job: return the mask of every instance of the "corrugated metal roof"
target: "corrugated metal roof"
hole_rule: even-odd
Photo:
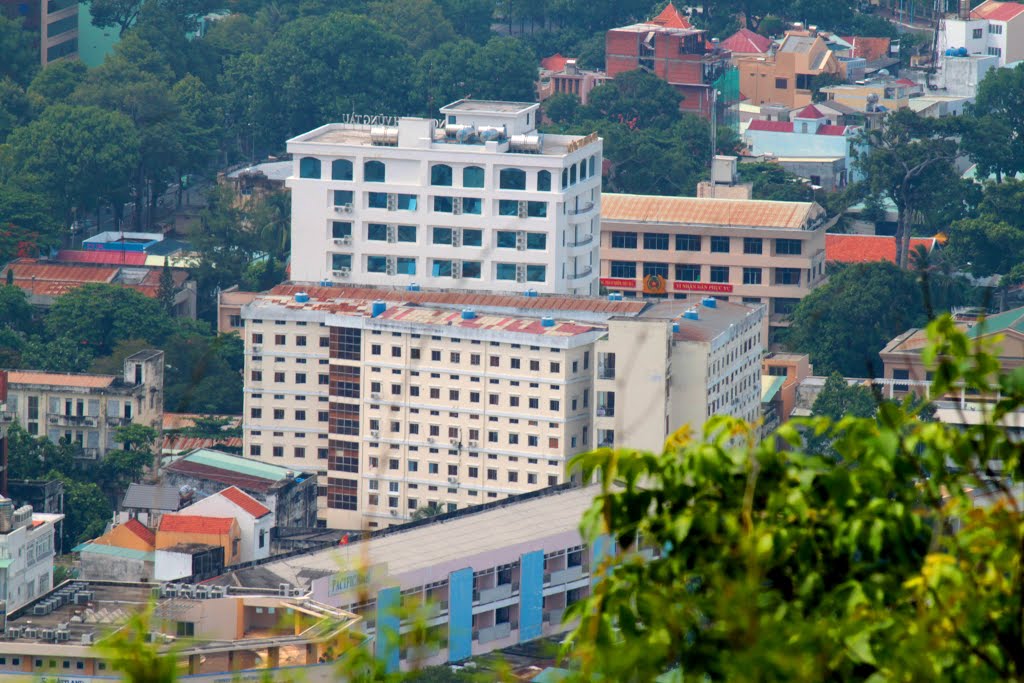
[[[137,266],[146,264],[146,254],[139,252],[117,251],[82,250],[59,250],[57,256],[57,260],[62,262]]]
[[[823,212],[820,206],[811,202],[790,202],[751,200],[699,198],[617,194],[602,194],[601,215],[603,221],[627,221],[692,225],[744,226],[797,229],[802,229],[810,220]]]
[[[109,387],[117,378],[110,375],[98,375],[63,373],[36,371],[19,371],[13,370],[8,372],[8,384],[45,385],[50,385],[62,387],[95,388]]]
[[[286,468],[213,450],[204,449],[188,454],[174,463],[185,461],[223,469],[261,478],[270,481],[279,481],[287,477],[288,473],[292,471]]]
[[[166,454],[177,454],[189,452],[199,449],[215,448],[219,446],[229,448],[241,448],[243,443],[241,437],[214,438],[200,437],[169,436],[164,438],[161,449]]]
[[[17,259],[10,263],[4,272],[6,276],[6,270],[13,270],[15,280],[71,282],[83,283],[88,282],[110,282],[117,274],[119,269],[100,265],[41,262],[34,259]]]
[[[177,511],[180,506],[180,495],[178,489],[172,486],[166,486],[131,483],[122,500],[121,508],[169,511]]]
[[[133,549],[86,542],[72,548],[72,552],[87,553],[91,553],[126,559],[140,560],[150,562],[154,561],[154,552],[150,551],[144,551]]]
[[[1024,12],[1024,4],[1013,2],[999,2],[994,0],[990,0],[976,7],[971,13],[971,17],[976,19],[980,18],[999,21],[1009,21]]]

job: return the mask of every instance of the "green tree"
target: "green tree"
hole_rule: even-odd
[[[978,178],[985,178],[995,173],[997,182],[1024,170],[1024,65],[1019,64],[1013,69],[991,69],[979,84],[977,96],[971,111],[975,123],[967,127],[965,138],[965,148],[978,166]]]
[[[1024,181],[1013,178],[1009,178],[1000,183],[987,183],[984,187],[984,195],[979,207],[979,213],[984,217],[1005,222],[1019,229],[1024,229]]]
[[[741,182],[748,182],[752,184],[752,198],[757,199],[779,201],[814,201],[814,195],[813,190],[808,183],[777,164],[768,162],[742,163],[737,169]]]
[[[631,128],[666,128],[680,120],[679,102],[684,98],[664,80],[641,69],[620,74],[610,82],[592,89],[589,98],[589,103],[581,114],[582,118],[601,118],[624,124]]]
[[[232,334],[213,337],[195,334],[180,334],[170,337],[164,345],[167,366],[165,380],[165,406],[168,411],[207,414],[241,414],[243,405],[243,388],[242,371],[244,364],[244,346],[238,335]]]
[[[0,183],[0,262],[5,263],[19,256],[38,256],[58,245],[61,222],[57,219],[51,198],[35,189],[24,189],[20,186]],[[31,187],[32,181],[22,177],[19,181]]]
[[[411,519],[413,521],[430,518],[444,513],[445,511],[442,505],[437,502],[431,502],[426,505],[419,508],[412,514]]]
[[[947,231],[949,240],[944,250],[944,255],[961,268],[978,277],[1006,273],[1020,262],[1024,247],[1024,230],[1018,228],[986,215],[978,218],[960,220],[952,224]]]
[[[36,75],[28,86],[28,94],[36,111],[41,112],[49,105],[63,103],[67,103],[71,95],[81,82],[87,71],[85,64],[76,60],[62,60],[49,64]]]
[[[570,124],[575,123],[579,114],[580,104],[579,98],[572,94],[566,93],[556,93],[544,101],[542,105],[542,110],[544,115],[549,121],[560,124]]]
[[[108,498],[97,483],[76,478],[58,470],[52,470],[39,477],[48,480],[60,480],[64,488],[64,509],[74,513],[66,515],[62,525],[62,546],[67,552],[79,543],[98,537],[104,533],[106,526],[113,514],[113,508]]]
[[[909,244],[915,216],[944,200],[949,188],[959,182],[953,164],[959,150],[952,124],[939,120],[926,119],[906,109],[889,114],[882,128],[869,131],[866,137],[872,148],[858,157],[857,164],[865,176],[872,193],[891,199],[898,209],[897,242],[897,264],[905,268],[909,257]]]
[[[491,27],[494,4],[491,0],[437,0],[448,20],[458,34],[479,43],[486,42],[491,34]]]
[[[797,304],[785,343],[793,350],[809,354],[816,371],[822,374],[837,372],[845,376],[870,378],[881,376],[882,367],[877,353],[894,337],[911,328],[920,326],[927,321],[921,288],[915,275],[886,262],[851,264],[842,268]]]
[[[23,290],[11,284],[0,285],[0,326],[24,332],[32,331],[34,315],[27,296]]]
[[[436,48],[423,55],[419,62],[417,87],[424,95],[419,107],[424,114],[433,115],[439,107],[461,98],[490,99],[516,101],[531,101],[535,98],[534,83],[537,74],[536,57],[525,45],[515,39],[494,37],[481,46],[468,40],[459,40]]]
[[[172,328],[172,323],[157,301],[134,290],[115,285],[91,283],[77,288],[58,298],[46,316],[45,325],[48,334],[84,345],[96,355],[109,355],[120,340],[137,338],[140,333],[153,343],[163,340]]]
[[[402,25],[403,29],[400,35],[406,43],[408,51],[417,57],[430,50],[453,41],[456,37],[455,30],[444,14],[442,7],[433,0],[395,0],[388,2],[375,2],[370,4],[367,11],[368,15],[374,17],[383,25]]]
[[[876,400],[871,390],[862,384],[849,385],[844,377],[837,372],[833,372],[826,381],[822,389],[812,406],[812,415],[828,417],[835,422],[848,415],[860,418],[866,418],[874,416],[876,411]]]
[[[24,89],[8,77],[0,77],[0,143],[2,143],[15,128],[26,123],[30,119],[31,111],[29,99]]]
[[[157,298],[160,304],[167,316],[173,316],[174,312],[176,290],[172,273],[169,265],[168,258],[165,256],[163,267],[161,273]]]
[[[34,336],[23,343],[20,352],[19,366],[28,369],[53,372],[83,372],[89,367],[93,360],[93,350],[88,346],[80,341],[64,337],[48,339],[41,336]]]
[[[0,81],[6,76],[23,86],[28,84],[39,67],[38,48],[34,46],[34,41],[38,36],[33,37],[33,32],[27,31],[22,25],[21,21],[10,19],[5,16],[0,16],[0,55],[4,56],[0,63]]]
[[[102,200],[115,203],[124,198],[134,168],[139,157],[139,139],[131,121],[120,113],[108,111],[96,106],[74,106],[59,104],[48,107],[38,119],[14,131],[8,139],[16,168],[31,183],[51,197],[60,217],[69,224],[75,214],[84,215],[95,209]]]
[[[790,449],[780,450],[775,439],[758,440],[755,428],[733,418],[713,418],[700,442],[672,437],[662,453],[604,449],[574,459],[584,481],[596,475],[602,490],[582,520],[581,533],[593,543],[605,538],[610,556],[595,567],[598,578],[588,596],[571,607],[567,619],[578,621],[563,650],[577,668],[567,680],[652,681],[670,671],[669,679],[740,681],[1010,681],[1024,676],[1024,636],[1017,612],[1024,599],[1019,573],[1024,561],[1024,534],[1018,489],[985,473],[983,463],[997,461],[1010,472],[1018,469],[1022,451],[999,420],[1024,404],[1024,370],[998,375],[996,358],[987,347],[973,357],[966,352],[973,345],[947,317],[930,328],[934,344],[924,356],[938,379],[932,393],[959,392],[958,381],[982,395],[1002,394],[981,424],[963,427],[923,421],[900,405],[882,404],[878,418],[810,418],[785,424],[776,433]],[[801,428],[830,435],[840,463],[801,451]],[[658,554],[651,562],[639,557],[637,539]],[[978,490],[990,491],[991,505],[977,503]]]
[[[8,476],[12,479],[39,479],[46,473],[53,470],[69,474],[74,471],[75,448],[66,443],[56,444],[44,437],[33,436],[16,422],[10,426],[7,436],[8,462]]]

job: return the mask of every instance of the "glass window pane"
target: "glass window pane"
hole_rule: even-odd
[[[379,192],[370,192],[368,195],[368,204],[370,208],[380,208],[387,209],[387,193]]]
[[[438,277],[451,277],[452,267],[452,262],[449,260],[434,260],[432,264],[432,275]]]
[[[416,242],[416,226],[399,225],[398,228],[397,238],[399,242]]]
[[[470,188],[480,188],[484,187],[484,168],[473,166],[468,166],[463,171],[463,186]]]
[[[504,216],[518,216],[518,200],[499,200],[499,215]]]
[[[367,271],[373,273],[386,273],[387,258],[383,256],[367,256]]]
[[[319,159],[311,157],[304,157],[300,159],[300,177],[317,179],[321,178],[321,163]]]
[[[527,233],[527,248],[533,250],[542,250],[546,249],[546,241],[547,235],[544,233]]]
[[[386,175],[385,166],[383,162],[376,160],[372,160],[364,163],[364,182],[384,182]]]
[[[433,244],[452,245],[452,229],[448,228],[434,227],[432,232],[433,234]]]
[[[352,226],[351,222],[334,221],[332,224],[332,237],[337,238],[350,237],[352,234]]]
[[[353,166],[351,161],[346,159],[337,159],[332,162],[332,179],[350,181],[353,179]]]
[[[397,260],[397,267],[396,269],[398,274],[411,275],[416,275],[416,259],[412,257],[399,257]]]
[[[543,202],[529,201],[527,204],[528,212],[528,216],[533,217],[538,217],[543,218],[547,216],[547,203]]]
[[[545,280],[546,272],[546,267],[542,265],[526,265],[526,279],[530,282],[542,282]]]
[[[453,176],[451,167],[445,164],[437,164],[431,167],[431,185],[440,186],[452,186]]]
[[[397,206],[398,210],[416,211],[417,207],[417,195],[402,194],[398,194],[397,199]]]
[[[482,264],[478,261],[462,261],[462,278],[468,278],[479,279],[482,275]]]
[[[462,235],[462,242],[463,246],[471,246],[478,247],[482,246],[482,231],[474,229],[464,229]]]
[[[352,256],[349,254],[332,254],[332,269],[337,270],[344,268],[351,268],[351,262]]]
[[[636,278],[636,262],[611,261],[610,275],[614,278]]]
[[[497,248],[516,248],[517,238],[517,233],[513,231],[497,231]]]
[[[525,171],[515,168],[506,168],[499,171],[499,188],[509,190],[526,190],[526,175]]]
[[[537,179],[537,191],[551,191],[551,175],[549,171],[543,170],[538,172]]]
[[[479,198],[462,198],[462,207],[463,213],[467,214],[480,215],[482,212],[482,200]]]
[[[453,213],[453,205],[452,198],[450,197],[435,196],[433,202],[433,208],[434,212]]]
[[[505,264],[499,263],[496,267],[496,279],[501,280],[516,280],[516,264]]]
[[[333,193],[333,201],[335,206],[351,205],[353,202],[353,192],[346,190],[335,190]]]
[[[368,225],[367,232],[367,239],[371,241],[387,241],[387,225],[372,223]]]

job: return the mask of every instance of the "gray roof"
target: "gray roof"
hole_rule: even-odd
[[[178,488],[170,486],[151,485],[132,483],[125,494],[121,506],[124,509],[130,508],[135,509],[169,511],[177,511],[180,507],[180,496]]]
[[[815,37],[788,35],[783,41],[779,50],[780,52],[803,53],[808,53],[815,42]]]
[[[815,107],[822,111],[827,110],[846,115],[858,113],[858,110],[849,106],[836,101],[826,101],[824,102],[814,103]]]
[[[292,174],[293,162],[289,160],[284,161],[278,161],[266,162],[242,168],[228,173],[228,177],[232,178],[236,178],[246,173],[259,172],[263,173],[269,180],[285,180]]]

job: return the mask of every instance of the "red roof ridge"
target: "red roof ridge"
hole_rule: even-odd
[[[780,121],[773,121],[756,119],[749,122],[747,130],[762,131],[780,132],[793,133],[793,126],[792,122]]]
[[[720,47],[735,53],[766,53],[770,49],[772,42],[769,38],[756,33],[744,27],[739,30],[721,42]]]
[[[220,517],[167,513],[162,516],[159,527],[159,532],[172,532],[189,533],[203,535],[217,535],[229,533],[234,519],[229,517]]]
[[[231,486],[220,491],[216,494],[227,499],[257,519],[265,516],[271,513],[271,510],[251,496],[235,486]]]
[[[672,2],[669,2],[663,10],[655,17],[648,22],[649,23],[671,28],[688,29],[693,27],[685,16],[676,8]]]
[[[557,51],[556,53],[541,60],[540,65],[541,67],[550,71],[558,72],[564,70],[568,59],[559,53]]]
[[[805,119],[820,119],[825,117],[813,104],[809,104],[794,116],[794,118]]]
[[[127,530],[131,532],[146,543],[148,545],[153,546],[155,543],[155,533],[150,529],[144,525],[136,518],[132,518],[123,525]]]

